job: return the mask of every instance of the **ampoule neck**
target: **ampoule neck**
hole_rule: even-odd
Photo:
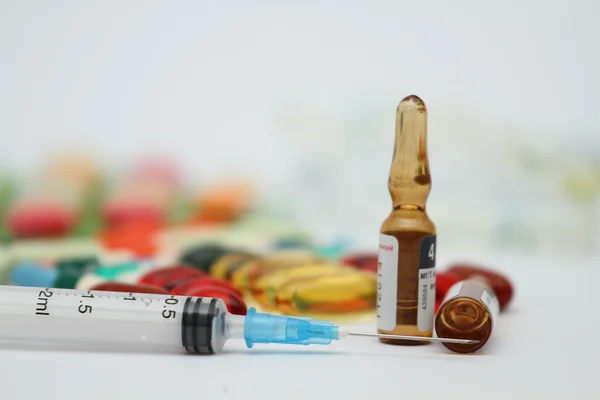
[[[394,209],[405,209],[413,207],[424,210],[431,188],[431,179],[427,151],[427,111],[424,103],[418,96],[412,95],[406,97],[399,103],[396,114],[395,140],[393,158],[388,181],[388,188],[392,198]]]
[[[409,204],[394,204],[394,211],[410,211],[421,212],[425,212],[425,205]]]

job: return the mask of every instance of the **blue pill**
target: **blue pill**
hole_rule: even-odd
[[[16,286],[39,287],[52,287],[58,278],[59,272],[56,268],[48,268],[34,262],[26,261],[22,261],[14,264],[11,273],[10,280],[10,284]]]

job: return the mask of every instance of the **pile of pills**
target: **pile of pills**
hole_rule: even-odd
[[[107,186],[97,168],[86,159],[71,157],[55,160],[41,175],[35,190],[17,191],[15,183],[5,178],[0,179],[0,216],[2,223],[0,254],[0,284],[23,286],[82,289],[135,293],[150,293],[222,298],[231,313],[244,315],[251,304],[265,311],[288,315],[330,318],[337,315],[375,315],[377,300],[378,250],[355,252],[347,242],[314,243],[305,231],[284,221],[256,213],[253,209],[252,189],[238,183],[220,183],[193,194],[185,190],[176,169],[170,163],[145,161],[137,164],[111,187]],[[437,307],[453,283],[475,275],[484,275],[494,286],[502,308],[509,303],[513,293],[510,282],[503,276],[478,266],[457,264],[438,272],[436,283]]]

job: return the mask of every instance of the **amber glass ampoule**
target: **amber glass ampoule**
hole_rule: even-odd
[[[427,154],[427,112],[424,102],[415,94],[402,99],[397,108],[394,152],[388,183],[388,187],[393,204],[393,210],[381,226],[379,246],[377,323],[378,333],[431,337],[433,333],[433,324],[435,296],[436,229],[426,212],[426,202],[431,189],[431,180]],[[380,339],[383,343],[409,345],[426,344],[426,341],[406,341],[394,339]]]
[[[480,343],[470,344],[442,343],[449,349],[458,353],[469,353],[477,351],[487,343],[492,333],[495,322],[499,312],[499,303],[496,295],[483,277],[474,277],[454,284],[449,290],[435,317],[435,327],[436,335],[441,338],[464,339],[476,339]]]

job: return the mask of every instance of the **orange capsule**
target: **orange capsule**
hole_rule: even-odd
[[[126,249],[130,251],[134,254],[140,257],[148,257],[153,256],[156,252],[158,247],[155,241],[155,235],[160,228],[160,224],[138,221],[132,222],[108,229],[103,232],[99,235],[99,239],[103,246],[108,249]]]
[[[220,287],[202,287],[200,288],[195,288],[187,293],[187,296],[217,298],[222,299],[225,303],[229,312],[238,315],[246,315],[247,311],[247,306],[241,297],[227,289]]]
[[[252,188],[241,182],[230,182],[211,187],[201,193],[196,200],[196,204],[199,210],[199,219],[220,222],[228,222],[236,219],[251,208],[254,194]]]
[[[90,290],[95,291],[123,292],[126,293],[138,293],[155,294],[166,295],[170,294],[167,290],[157,286],[152,285],[140,284],[131,284],[119,282],[105,282],[97,284],[91,287]]]

